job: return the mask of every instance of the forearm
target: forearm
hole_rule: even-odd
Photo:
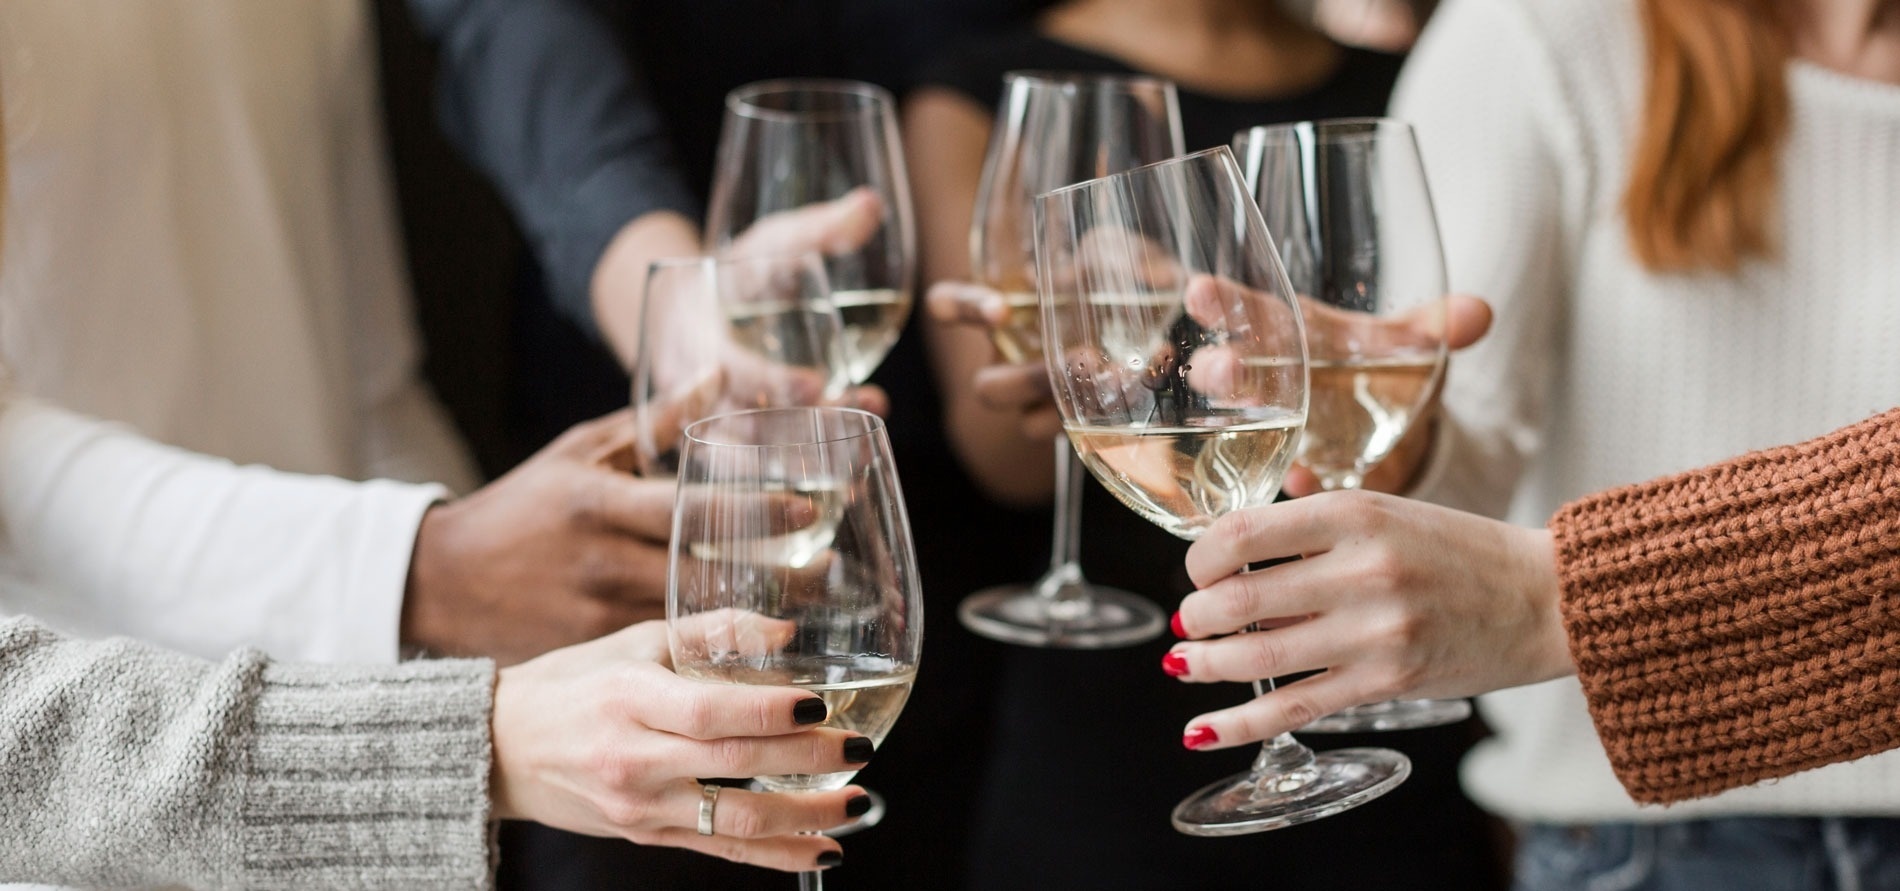
[[[1802,444],[1761,452],[1687,474],[1591,496],[1562,508],[1552,521],[1563,588],[1563,618],[1594,720],[1619,778],[1637,801],[1662,803],[1703,796],[1900,746],[1900,614],[1890,606],[1900,594],[1900,410]]]
[[[478,888],[488,886],[488,720],[494,669],[486,662],[439,662],[360,670],[275,667],[251,650],[212,664],[124,640],[82,642],[65,639],[25,619],[0,620],[0,880],[119,887],[182,883],[202,888]]]
[[[438,487],[379,482],[359,483],[245,467],[150,442],[126,429],[35,403],[9,405],[0,424],[0,501],[11,546],[32,570],[41,599],[9,606],[100,632],[128,634],[200,655],[217,656],[240,646],[258,646],[276,657],[312,661],[395,661],[398,648],[398,621],[416,527],[428,505],[447,494]]]
[[[698,202],[677,173],[664,123],[633,63],[598,9],[586,0],[408,0],[421,29],[440,44],[442,63],[439,110],[449,138],[495,182],[525,231],[550,279],[551,290],[563,313],[590,330],[606,321],[595,317],[592,283],[609,247],[631,223],[662,211],[693,221],[699,214]]]

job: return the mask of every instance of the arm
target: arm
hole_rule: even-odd
[[[317,671],[271,665],[251,650],[212,664],[122,640],[88,643],[66,640],[21,618],[0,624],[0,879],[116,888],[183,882],[202,888],[476,888],[488,886],[487,713],[494,670],[481,662],[432,662],[370,670]]]
[[[1568,245],[1576,243],[1570,209],[1579,205],[1580,162],[1564,154],[1579,143],[1550,58],[1511,2],[1464,0],[1444,6],[1409,60],[1393,102],[1394,115],[1415,124],[1439,219],[1453,291],[1484,295],[1496,308],[1496,320],[1485,340],[1458,355],[1449,370],[1437,421],[1417,425],[1388,463],[1415,462],[1402,473],[1380,468],[1406,482],[1396,488],[1422,499],[1491,516],[1503,516],[1526,464],[1539,447],[1545,399],[1556,371],[1568,277]]]
[[[904,137],[910,170],[929,172],[912,183],[919,212],[922,281],[933,285],[924,330],[938,381],[944,396],[945,426],[958,457],[975,480],[993,497],[1014,503],[1038,506],[1047,502],[1053,487],[1051,439],[1060,433],[1041,361],[1004,368],[988,335],[984,316],[972,304],[980,302],[987,291],[957,284],[970,278],[971,216],[991,126],[990,116],[971,100],[946,88],[925,88],[907,100],[904,115]],[[979,390],[979,379],[1004,387],[1015,381],[994,379],[1021,370],[1020,400],[998,399],[996,389]]]
[[[603,335],[629,366],[637,343],[640,291],[649,260],[699,252],[698,203],[677,173],[663,122],[625,48],[614,39],[605,17],[588,0],[410,0],[410,9],[424,33],[439,43],[442,57],[441,116],[450,139],[496,182],[548,271],[555,300],[570,319]]]
[[[1578,673],[1612,765],[1633,799],[1667,804],[1900,747],[1900,614],[1889,605],[1900,593],[1900,409],[1802,444],[1761,452],[1695,471],[1584,498],[1559,510],[1547,530],[1521,528],[1428,504],[1362,492],[1326,494],[1225,517],[1188,552],[1188,570],[1202,589],[1184,600],[1177,625],[1195,640],[1175,646],[1165,667],[1186,681],[1234,681],[1326,669],[1242,706],[1198,717],[1190,726],[1212,728],[1222,747],[1265,738],[1346,706],[1385,699],[1468,695]],[[1247,563],[1302,552],[1307,559],[1239,575]],[[1273,630],[1206,639],[1240,630],[1251,621]]]

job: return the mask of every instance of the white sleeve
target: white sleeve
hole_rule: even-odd
[[[0,514],[4,519],[10,569],[30,575],[30,584],[8,583],[4,611],[26,613],[85,634],[124,634],[211,658],[248,645],[285,660],[325,662],[391,662],[398,657],[399,621],[411,553],[422,513],[447,494],[443,488],[378,481],[363,483],[237,465],[148,441],[130,430],[26,400],[6,404],[0,420]]]
[[[1544,47],[1512,0],[1451,0],[1439,10],[1408,61],[1393,101],[1393,115],[1415,125],[1441,228],[1452,290],[1482,296],[1496,308],[1494,327],[1480,344],[1456,354],[1450,363],[1437,439],[1413,497],[1496,517],[1504,516],[1527,462],[1539,446],[1544,407],[1557,364],[1558,331],[1562,321],[1569,238],[1564,221],[1568,170],[1562,147],[1570,144],[1558,82]]]

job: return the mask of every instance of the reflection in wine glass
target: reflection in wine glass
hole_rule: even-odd
[[[1173,84],[1151,77],[1014,71],[1005,76],[1004,91],[986,157],[972,221],[972,269],[978,280],[1004,294],[1010,317],[993,335],[999,355],[1009,362],[1031,361],[1043,355],[1043,343],[1036,289],[1032,208],[1034,196],[1049,190],[1177,155],[1183,146],[1178,101]],[[1158,636],[1165,626],[1163,612],[1146,597],[1088,582],[1080,568],[1082,469],[1067,438],[1056,439],[1056,516],[1049,571],[1030,585],[1006,585],[975,592],[960,605],[959,617],[972,631],[996,640],[1041,647],[1094,648],[1134,645]]]
[[[881,87],[855,81],[796,79],[754,83],[735,89],[727,97],[706,227],[707,242],[724,251],[760,220],[866,189],[877,198],[881,220],[863,243],[848,250],[827,253],[825,264],[845,333],[851,383],[865,382],[900,336],[912,306],[915,228],[907,175],[897,132],[895,102]]]
[[[854,409],[813,407],[763,410],[711,417],[687,427],[683,439],[668,585],[669,639],[675,671],[685,677],[720,683],[786,685],[808,689],[828,703],[827,725],[862,734],[880,745],[906,703],[920,660],[924,612],[907,514],[882,420]],[[758,784],[773,792],[841,789],[857,771],[757,777]],[[797,563],[781,559],[784,538],[822,525],[827,547]],[[819,873],[801,874],[801,888],[820,888]],[[823,499],[789,493],[828,491]]]
[[[1381,119],[1352,119],[1254,128],[1236,135],[1235,148],[1269,228],[1274,232],[1289,277],[1306,310],[1312,399],[1299,457],[1327,490],[1359,488],[1369,470],[1387,457],[1431,399],[1444,373],[1447,280],[1435,216],[1413,130],[1403,122]],[[1465,720],[1472,710],[1467,700],[1407,700],[1361,705],[1322,718],[1303,729],[1328,732],[1384,731],[1434,726]]]
[[[1229,150],[1221,147],[1057,190],[1036,201],[1036,243],[1048,372],[1065,427],[1088,468],[1126,505],[1180,538],[1195,539],[1220,516],[1273,501],[1308,412],[1307,355],[1299,308],[1262,220]],[[1387,748],[1352,749],[1316,754],[1285,733],[1265,744],[1249,772],[1212,784],[1184,800],[1172,814],[1176,829],[1194,835],[1227,835],[1279,828],[1328,816],[1379,797],[1409,775],[1410,760]]]

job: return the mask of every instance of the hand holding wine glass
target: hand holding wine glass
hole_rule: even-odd
[[[1220,517],[1271,502],[1307,417],[1307,353],[1297,300],[1231,152],[1221,147],[1050,192],[1036,203],[1036,243],[1047,369],[1066,428],[1088,467],[1124,504],[1181,538],[1196,540]],[[1279,828],[1328,816],[1382,796],[1409,775],[1410,762],[1396,751],[1368,748],[1316,754],[1284,734],[1266,743],[1249,772],[1210,785],[1183,801],[1172,814],[1175,828],[1193,835],[1225,835]],[[1190,725],[1183,740],[1192,749],[1218,743],[1213,728]]]
[[[675,668],[682,676],[724,684],[803,687],[829,706],[824,726],[860,735],[862,762],[891,729],[908,696],[918,666],[924,617],[907,516],[883,424],[872,414],[849,409],[815,407],[759,410],[711,417],[687,427],[679,465],[680,486],[668,589],[670,645]],[[850,782],[855,766],[827,772],[761,771],[757,781],[769,791],[796,792],[835,790]],[[817,873],[801,875],[802,888],[818,888]],[[799,559],[786,559],[788,540],[802,548]]]

